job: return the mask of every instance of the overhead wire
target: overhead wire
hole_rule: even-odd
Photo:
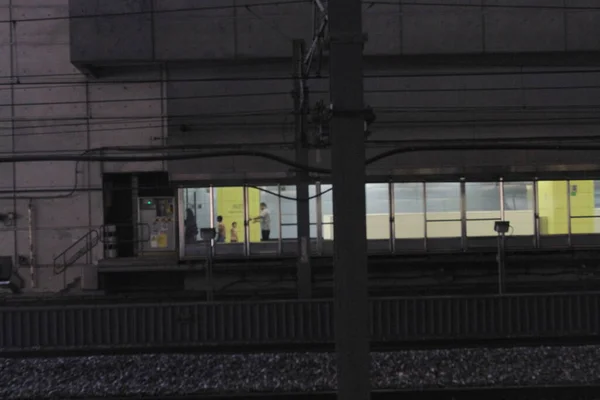
[[[381,72],[369,74],[363,74],[363,78],[368,79],[403,78],[424,78],[467,77],[512,76],[547,75],[582,74],[600,74],[600,68],[551,67],[553,69],[544,69],[540,67],[525,69],[521,67],[503,67],[497,66],[491,68],[498,68],[503,70],[494,71],[486,70],[456,71],[408,72]],[[42,85],[67,87],[71,86],[119,84],[158,84],[166,82],[164,78],[110,79],[90,79],[85,81],[81,80],[45,80],[16,83],[11,81],[15,79],[27,79],[27,75],[0,76],[0,80],[4,79],[8,82],[0,82],[0,91],[2,86],[21,85],[25,88],[29,85],[37,86]],[[291,74],[271,75],[264,74],[233,76],[216,76],[192,78],[182,78],[170,77],[167,81],[171,83],[206,83],[255,81],[259,82],[274,81],[291,81],[296,78]],[[313,75],[306,77],[313,81],[330,79],[328,74],[320,74],[319,76]],[[80,78],[85,78],[81,73]]]
[[[218,93],[203,95],[179,96],[168,96],[164,97],[156,96],[143,96],[103,99],[77,100],[40,101],[5,103],[0,103],[0,107],[4,106],[8,107],[12,105],[20,107],[27,106],[62,105],[97,104],[130,103],[153,101],[161,101],[165,99],[172,100],[211,100],[252,97],[285,96],[292,96],[292,90],[282,91],[272,91],[229,93]],[[391,94],[414,93],[460,93],[506,91],[537,91],[554,90],[558,91],[563,90],[585,90],[600,89],[600,84],[595,85],[579,85],[567,86],[563,85],[555,86],[518,86],[474,87],[434,88],[405,88],[383,89],[365,89],[364,94]],[[325,90],[311,90],[311,94],[324,95],[330,93]],[[87,83],[80,83],[83,88]],[[9,90],[4,88],[0,88],[0,90]],[[599,72],[598,70],[600,80],[600,69]]]
[[[330,169],[300,164],[294,161],[262,151],[237,150],[229,151],[218,151],[209,153],[197,152],[182,152],[182,148],[191,149],[195,146],[170,146],[158,147],[148,146],[150,147],[129,148],[121,147],[89,149],[78,155],[70,154],[44,155],[17,155],[0,157],[0,163],[38,162],[55,161],[76,161],[74,186],[69,192],[60,195],[33,197],[27,195],[24,199],[54,199],[71,197],[78,190],[78,167],[80,162],[136,162],[201,159],[244,156],[263,158],[298,169],[318,174],[327,175],[331,173]],[[418,146],[405,146],[383,152],[366,160],[365,167],[390,157],[397,155],[414,152],[457,151],[516,150],[559,151],[569,150],[574,151],[600,151],[600,144],[534,144],[512,143],[504,144],[492,143],[479,144],[475,143],[467,144],[457,143],[453,144]],[[120,155],[116,156],[112,155],[96,154],[107,151],[132,153],[136,152],[140,153],[149,152],[155,153],[172,151],[179,149],[180,153],[158,155],[142,156]],[[14,199],[19,196],[13,196],[4,197]],[[291,197],[283,197],[292,200],[295,200]],[[203,146],[196,146],[197,149]]]
[[[231,9],[232,10],[236,9],[292,5],[305,4],[309,5],[314,2],[311,0],[287,0],[285,1],[275,1],[257,2],[242,4],[232,4],[208,6],[164,9],[157,10],[153,9],[145,10],[109,13],[109,12],[79,15],[11,19],[0,20],[0,23],[29,22],[35,22],[65,20],[65,19],[72,20],[115,17],[147,15],[158,14],[167,14],[202,11],[215,11]],[[369,7],[380,5],[417,6],[424,8],[476,8],[481,9],[485,8],[518,9],[554,10],[577,11],[585,11],[600,10],[600,6],[578,6],[556,5],[532,4],[500,4],[496,3],[488,4],[476,4],[465,2],[455,2],[451,3],[431,2],[424,3],[415,1],[393,0],[374,0],[362,2]]]

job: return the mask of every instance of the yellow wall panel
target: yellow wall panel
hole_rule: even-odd
[[[226,242],[230,242],[230,230],[233,222],[237,222],[238,242],[245,242],[244,215],[244,200],[243,187],[220,187],[215,190],[215,198],[217,216],[222,216],[226,229]],[[260,192],[255,189],[249,189],[249,219],[258,215],[260,200]],[[255,241],[260,240],[260,228],[259,224],[250,223],[250,240]]]

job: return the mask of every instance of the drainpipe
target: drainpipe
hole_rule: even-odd
[[[31,288],[36,288],[36,283],[35,260],[34,244],[33,229],[33,199],[30,199],[28,205],[28,228],[29,250],[29,263],[31,284]]]

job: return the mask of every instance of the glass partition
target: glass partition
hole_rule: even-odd
[[[200,235],[200,228],[211,227],[211,213],[210,188],[206,187],[202,188],[186,188],[181,191],[183,197],[181,202],[182,206],[183,225],[181,230],[184,238],[180,238],[183,242],[185,256],[206,256],[210,248],[210,244],[202,241]]]
[[[279,254],[281,250],[280,241],[281,234],[280,229],[280,207],[279,186],[260,186],[256,187],[248,187],[248,205],[250,252],[252,254]]]
[[[461,234],[464,225],[468,237],[495,237],[494,222],[500,220],[509,221],[511,227],[508,236],[534,237],[545,236],[542,241],[511,241],[525,247],[539,242],[542,246],[595,245],[594,239],[584,235],[600,233],[600,183],[592,180],[572,181],[504,182],[468,182],[464,184],[464,199],[461,199],[461,182],[397,183],[391,184],[392,196],[389,183],[370,183],[365,185],[367,237],[371,251],[435,250],[438,245],[448,249],[460,249],[462,245],[448,238],[464,239]],[[297,250],[297,191],[294,184],[256,187],[214,187],[186,188],[180,190],[180,245],[184,255],[190,257],[206,257],[209,251],[216,255],[244,256],[248,254],[294,254]],[[330,252],[333,238],[333,192],[330,184],[314,184],[309,186],[310,235],[316,240],[312,246],[315,252]],[[201,241],[200,228],[215,227],[219,235],[213,243]],[[393,210],[393,230],[389,218]],[[390,242],[393,231],[397,240]],[[424,239],[444,238],[446,240],[417,240]],[[489,243],[486,239],[476,243]]]
[[[484,237],[497,236],[494,227],[495,222],[502,220],[501,199],[500,182],[465,182],[466,228],[466,234],[470,237]]]
[[[293,185],[280,185],[280,194],[282,197],[280,201],[281,211],[281,234],[282,239],[297,239],[297,225],[298,221],[297,214],[297,201],[295,200],[297,197],[296,187]]]
[[[456,238],[461,237],[460,187],[460,182],[453,183],[426,183],[426,234],[428,238]]]
[[[317,191],[317,185],[309,185],[309,203],[310,225],[310,234],[311,238],[318,238],[318,233],[317,220],[320,220],[317,217],[320,212],[320,206],[319,206],[321,199],[318,200]]]
[[[504,220],[510,222],[511,228],[509,232],[509,236],[535,236],[534,211],[534,182],[505,182],[503,186],[504,191],[503,195],[504,207]]]
[[[333,214],[333,196],[332,185],[326,184],[320,184],[320,193],[323,193],[320,197],[321,201],[320,207],[321,209],[320,211],[322,235],[323,240],[333,240],[333,223],[334,219]],[[317,218],[319,217],[317,214]]]
[[[395,235],[396,239],[421,239],[425,237],[424,183],[396,183],[393,185],[394,195],[394,213]]]
[[[389,185],[386,183],[367,183],[365,186],[366,216],[367,240],[390,240],[390,216]]]
[[[245,241],[246,235],[245,222],[244,191],[244,187],[218,187],[213,189],[213,225],[218,233],[214,243],[215,247],[214,251],[216,255],[245,255]]]

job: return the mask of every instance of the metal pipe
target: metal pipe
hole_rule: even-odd
[[[467,215],[466,192],[466,184],[463,178],[460,183],[460,208],[461,218],[460,216],[461,222],[461,246],[463,251],[467,251]]]
[[[423,216],[424,231],[424,235],[423,239],[424,243],[424,251],[427,252],[428,248],[428,229],[427,208],[427,192],[426,183],[424,182],[423,181],[422,186]]]
[[[283,248],[282,235],[283,231],[282,228],[282,207],[281,188],[281,184],[278,184],[278,199],[277,197],[278,205],[278,255],[281,255],[283,252]]]
[[[500,178],[499,187],[500,208],[500,215],[501,221],[505,221],[505,199],[504,182],[503,178]]]
[[[213,185],[210,185],[209,190],[209,206],[210,224],[210,228],[214,229],[215,227],[214,223],[215,217],[214,196],[215,194]],[[210,239],[210,249],[211,256],[213,255],[215,250],[214,244],[214,239]]]
[[[540,223],[539,213],[538,190],[538,183],[537,179],[535,179],[532,186],[533,202],[534,235],[534,248],[538,248],[541,246]]]
[[[247,186],[243,186],[243,203],[244,213],[244,230],[245,234],[244,243],[244,252],[246,256],[250,256],[250,239],[249,216],[249,197],[248,192],[249,188]]]
[[[567,220],[568,236],[567,240],[568,244],[568,247],[571,248],[572,246],[572,229],[571,220],[572,216],[571,207],[571,182],[572,181],[568,180],[566,181],[567,187],[566,185],[567,193],[566,192],[567,200]]]
[[[177,210],[178,222],[177,229],[179,233],[179,240],[178,244],[179,250],[179,257],[181,258],[185,257],[186,249],[186,233],[185,220],[187,212],[188,198],[188,193],[189,189],[178,188],[177,193]],[[194,211],[194,215],[196,219],[197,207]],[[144,229],[141,226],[140,229]]]
[[[317,182],[315,185],[315,191],[318,196],[316,198],[316,214],[317,244],[318,254],[322,255],[323,251],[323,229],[322,206],[322,200],[323,196],[321,195],[322,191],[321,183]]]
[[[33,226],[33,199],[30,199],[28,203],[28,229],[29,251],[29,262],[31,285],[32,289],[37,287],[37,282],[35,268],[35,254],[34,249]],[[66,277],[66,266],[65,268],[64,274]]]
[[[388,189],[389,211],[389,217],[390,251],[393,255],[396,251],[396,245],[395,222],[395,199],[394,184],[391,180],[388,184]]]

